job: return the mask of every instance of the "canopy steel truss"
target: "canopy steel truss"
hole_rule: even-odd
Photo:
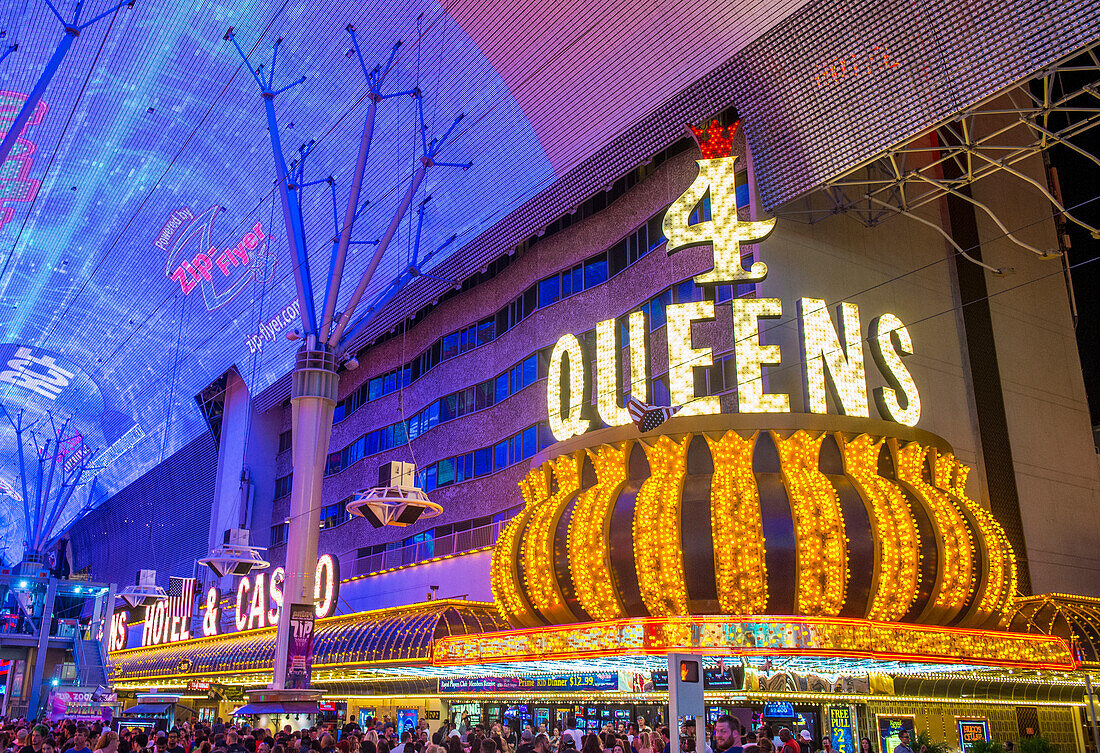
[[[1100,239],[1100,231],[1074,214],[1052,190],[1024,171],[1021,163],[1055,145],[1062,145],[1100,166],[1100,159],[1078,143],[1080,137],[1100,124],[1100,41],[961,111],[948,120],[930,126],[906,142],[883,151],[852,170],[777,210],[777,215],[813,224],[836,214],[846,214],[870,228],[901,214],[936,229],[965,257],[999,275],[1011,270],[991,267],[967,254],[940,226],[916,214],[916,210],[954,194],[988,215],[1010,241],[1043,259],[1061,256],[1058,248],[1038,248],[1018,238],[994,210],[963,189],[993,174],[1011,175],[1024,182],[1050,202],[1062,221],[1073,222]]]

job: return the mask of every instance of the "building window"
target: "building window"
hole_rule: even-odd
[[[339,502],[322,507],[320,514],[320,528],[323,529],[335,527],[349,520],[349,515],[347,511],[347,505],[353,498],[349,497]]]
[[[287,430],[279,434],[279,441],[278,452],[281,453],[291,449],[292,443],[292,434],[291,430]]]
[[[291,491],[292,479],[292,474],[287,475],[276,479],[275,486],[275,500],[289,495]]]
[[[278,524],[271,526],[270,531],[270,546],[273,547],[285,544],[287,540],[289,527],[289,520]]]

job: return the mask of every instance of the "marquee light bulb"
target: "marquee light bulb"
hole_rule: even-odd
[[[844,344],[842,346],[825,302],[819,299],[802,298],[799,303],[799,334],[802,341],[804,357],[804,380],[809,413],[827,414],[826,382],[828,378],[838,405],[843,413],[848,416],[869,417],[869,413],[861,329],[858,308],[854,303],[841,303],[840,308]]]
[[[691,325],[693,321],[714,319],[714,303],[710,301],[699,301],[666,306],[666,331],[669,360],[668,374],[671,406],[682,406],[679,417],[720,413],[720,402],[717,396],[695,397],[694,368],[713,366],[712,348],[692,348]]]
[[[577,337],[571,334],[563,335],[557,342],[550,357],[547,388],[548,419],[552,433],[559,442],[584,433],[589,427],[590,422],[581,416],[583,407],[586,402],[586,386],[583,350]],[[567,406],[562,405],[561,382],[566,359],[569,365],[569,393]]]
[[[778,393],[764,393],[763,366],[781,364],[780,346],[776,344],[764,345],[760,343],[759,323],[760,319],[775,319],[782,316],[782,302],[775,298],[734,298],[731,303],[734,328],[738,410],[743,413],[790,413],[790,395]]]

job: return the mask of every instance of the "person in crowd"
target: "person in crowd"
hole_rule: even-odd
[[[912,747],[910,747],[911,735],[910,730],[904,729],[898,734],[899,744],[894,749],[894,753],[914,753]],[[928,746],[922,745],[920,749],[920,753],[926,753],[927,747]]]
[[[169,731],[167,737],[167,746],[166,753],[187,753],[181,744],[180,739],[180,733],[174,729]]]
[[[812,734],[807,730],[802,730],[797,737],[796,742],[799,746],[802,752],[803,753],[812,753],[813,749],[812,744]]]
[[[92,753],[91,749],[88,745],[88,728],[81,726],[77,726],[71,737],[61,747],[61,753]]]
[[[578,751],[582,749],[584,741],[581,733],[576,726],[576,719],[574,716],[570,716],[567,721],[566,725],[566,729],[563,736],[571,739],[574,743],[573,747]]]
[[[115,732],[108,730],[101,734],[97,743],[95,753],[116,753],[118,746],[119,737]]]
[[[779,738],[783,745],[782,753],[801,753],[801,748],[795,740],[789,728],[784,727],[779,730]]]
[[[860,753],[876,753],[869,738],[868,737],[864,737],[860,739]]]
[[[835,753],[831,743],[831,738],[827,737],[822,737],[822,746],[819,753]]]
[[[715,753],[743,753],[741,739],[740,726],[737,721],[728,715],[720,715],[716,721],[714,727]]]

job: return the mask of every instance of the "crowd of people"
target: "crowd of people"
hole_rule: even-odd
[[[277,731],[247,724],[228,725],[217,719],[212,722],[185,722],[164,731],[124,727],[116,733],[102,723],[78,724],[68,719],[52,723],[0,722],[0,753],[557,753],[763,753],[835,753],[828,736],[816,742],[806,729],[797,734],[785,727],[775,729],[766,724],[749,731],[732,716],[721,716],[698,737],[694,719],[684,723],[674,736],[667,725],[650,728],[642,716],[632,723],[607,724],[598,732],[580,732],[573,718],[565,722],[565,729],[547,729],[545,725],[526,724],[522,729],[500,724],[473,724],[466,715],[458,719],[444,720],[436,731],[430,731],[426,722],[403,730],[387,716],[358,725],[315,727],[295,731],[288,725]],[[875,753],[869,738],[861,739],[859,753]]]

